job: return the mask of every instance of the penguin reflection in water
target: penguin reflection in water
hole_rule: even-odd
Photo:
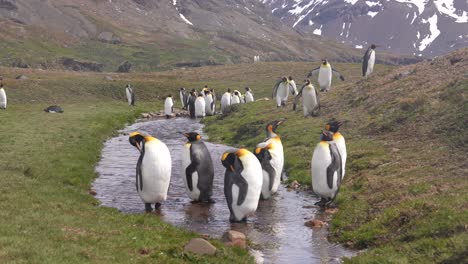
[[[182,170],[181,174],[183,178],[188,196],[192,199],[193,202],[201,202],[214,203],[214,199],[211,199],[213,186],[214,170],[213,163],[209,152],[205,144],[201,139],[201,136],[195,132],[183,134],[189,140],[184,145],[182,160]]]
[[[137,163],[136,172],[136,188],[140,197],[145,204],[145,212],[152,212],[152,204],[155,204],[155,209],[157,209],[161,206],[161,202],[166,201],[171,175],[171,158],[169,150],[165,144],[159,140],[151,136],[147,135],[145,136],[138,132],[132,132],[129,137],[129,142],[141,152]]]
[[[322,199],[315,204],[324,207],[336,207],[334,200],[338,193],[341,184],[342,174],[342,165],[340,153],[336,145],[333,141],[333,133],[328,131],[323,131],[321,137],[321,141],[319,142],[314,150],[311,163],[312,185],[314,193],[318,195]]]
[[[223,165],[226,169],[224,183],[224,191],[230,213],[230,222],[237,222],[246,221],[247,217],[255,212],[257,208],[261,192],[262,184],[262,168],[259,161],[252,153],[245,149],[242,148],[234,152],[227,152],[223,154],[221,160]]]

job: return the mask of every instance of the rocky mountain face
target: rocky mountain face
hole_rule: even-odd
[[[468,46],[468,2],[464,0],[258,0],[270,8],[272,14],[280,18],[283,23],[308,34],[320,35],[337,40],[357,48],[365,48],[372,43],[381,45],[382,49],[404,54],[422,55],[430,57],[444,54],[457,49]]]
[[[0,0],[0,65],[40,65],[45,68],[54,66],[70,59],[87,64],[94,62],[103,70],[115,70],[123,61],[128,61],[134,65],[136,70],[145,70],[166,69],[175,66],[195,66],[242,62],[252,62],[255,55],[260,55],[260,61],[285,60],[316,60],[326,57],[334,61],[359,61],[363,52],[335,41],[311,34],[304,34],[285,24],[263,2],[256,0],[101,0]],[[380,56],[379,60],[392,63],[409,62],[395,56]],[[275,3],[266,1],[271,8]]]

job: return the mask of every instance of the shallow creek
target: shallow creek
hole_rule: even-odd
[[[204,140],[208,140],[202,131],[203,127],[198,121],[180,118],[181,119],[159,120],[136,123],[120,131],[120,135],[110,139],[105,143],[101,159],[96,169],[99,175],[93,184],[93,188],[97,193],[96,198],[101,201],[102,205],[115,208],[125,213],[144,213],[144,205],[135,189],[135,169],[139,154],[137,150],[128,143],[128,133],[138,130],[147,132],[164,142],[170,148],[172,160],[172,177],[167,200],[162,205],[157,215],[163,220],[173,225],[217,238],[230,229],[242,232],[253,242],[251,252],[259,263],[340,263],[342,257],[349,257],[357,254],[338,245],[330,243],[326,240],[327,233],[326,228],[314,229],[304,226],[305,221],[313,219],[328,220],[331,216],[320,211],[312,205],[319,200],[309,192],[290,191],[283,187],[279,189],[278,194],[268,201],[260,201],[256,214],[248,218],[247,223],[233,224],[229,223],[229,210],[226,203],[223,191],[224,169],[220,161],[222,153],[234,148],[227,146],[204,141],[211,153],[215,168],[214,195],[215,204],[192,204],[186,194],[184,184],[180,174],[181,152],[186,139],[181,133],[195,131],[201,134]]]

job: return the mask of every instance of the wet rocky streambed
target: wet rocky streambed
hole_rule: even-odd
[[[128,143],[128,133],[138,130],[147,132],[164,142],[170,150],[172,159],[172,176],[167,200],[162,204],[158,217],[170,224],[216,238],[220,238],[222,234],[231,229],[245,233],[247,237],[252,243],[251,253],[256,257],[257,262],[272,263],[340,263],[342,257],[349,257],[357,254],[338,245],[329,243],[326,238],[327,234],[326,228],[311,228],[304,225],[306,221],[313,219],[327,220],[331,215],[321,212],[312,206],[319,200],[311,193],[292,191],[280,186],[279,193],[269,200],[260,201],[256,214],[248,218],[247,223],[240,223],[230,224],[229,219],[229,210],[226,203],[223,191],[224,169],[220,161],[221,156],[224,152],[233,148],[228,146],[210,143],[202,131],[202,126],[198,121],[182,118],[165,120],[156,120],[136,123],[122,130],[119,136],[109,139],[104,146],[101,159],[96,169],[99,175],[93,184],[93,189],[97,192],[96,197],[105,206],[116,208],[125,213],[144,213],[144,205],[135,189],[135,169],[139,154],[137,150]],[[181,152],[186,139],[181,133],[195,131],[202,135],[213,159],[215,171],[214,188],[213,188],[215,204],[192,204],[185,191],[183,180],[180,174]]]

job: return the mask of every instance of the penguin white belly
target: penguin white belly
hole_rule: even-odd
[[[332,76],[332,72],[331,67],[320,67],[318,78],[318,82],[321,89],[322,90],[327,90],[330,88],[331,84]]]
[[[298,93],[296,83],[293,81],[290,82],[290,83],[293,88],[294,94],[295,95],[299,94]]]
[[[343,179],[345,175],[345,171],[347,155],[346,145],[345,140],[343,136],[340,136],[338,139],[334,140],[338,149],[338,151],[341,157],[342,163],[342,179]]]
[[[188,187],[186,173],[186,169],[191,163],[190,148],[191,144],[185,144],[182,156],[182,169],[181,173],[186,189],[187,195],[193,200],[198,200],[200,195],[200,191],[197,186],[198,186],[198,173],[196,172],[195,171],[192,175],[192,192]]]
[[[327,169],[331,162],[331,156],[328,144],[326,143],[319,143],[315,149],[313,155],[311,163],[312,183],[313,191],[318,195],[325,198],[333,198],[337,190],[337,186],[336,182],[337,176],[337,172],[334,173],[333,180],[333,185],[330,189],[327,183]]]
[[[287,101],[289,93],[288,87],[289,88],[287,83],[280,83],[280,84],[277,90],[277,94],[276,98],[278,107],[280,105],[282,104],[280,103]]]
[[[245,97],[245,99],[246,103],[253,102],[254,100],[253,96],[251,92],[246,92]]]
[[[366,76],[372,73],[373,71],[375,60],[375,51],[371,50],[370,53],[366,74]]]
[[[169,98],[166,98],[164,107],[164,111],[165,115],[172,115],[172,112],[173,102],[172,98],[168,97]]]
[[[262,170],[263,175],[263,180],[261,193],[263,197],[263,199],[268,199],[270,198],[272,193],[269,189],[270,179],[268,172],[264,170]]]
[[[132,94],[129,88],[126,88],[126,94],[127,100],[129,105],[131,105],[132,99]]]
[[[304,116],[307,116],[312,115],[314,110],[317,106],[317,100],[316,96],[315,89],[316,88],[308,86],[306,87],[305,87],[302,93],[303,99],[303,108]]]
[[[212,106],[213,98],[211,94],[210,94],[205,97],[205,114],[208,115],[213,115],[214,113],[213,108],[212,110]]]
[[[3,88],[1,88],[0,91],[0,108],[2,109],[6,109],[7,105],[7,99],[6,94]]]
[[[180,91],[179,94],[180,99],[181,103],[181,106],[184,107],[185,106],[184,99],[184,95],[182,91]]]
[[[241,103],[240,97],[236,95],[234,95],[233,97],[232,95],[231,104],[232,105]]]
[[[262,186],[262,170],[261,165],[257,158],[251,153],[251,157],[249,154],[249,160],[248,164],[244,164],[245,162],[243,161],[244,169],[241,174],[248,183],[248,188],[245,200],[241,205],[237,205],[238,198],[239,194],[239,187],[233,183],[232,190],[232,207],[234,214],[238,220],[241,220],[247,216],[255,212],[257,208],[261,192]]]
[[[275,144],[274,148],[269,150],[270,153],[272,157],[270,163],[275,170],[275,175],[274,184],[273,182],[271,193],[276,193],[279,187],[281,180],[281,175],[283,170],[284,162],[284,158],[283,147],[281,143],[281,142]]]
[[[154,140],[145,143],[145,151],[141,166],[143,190],[138,189],[138,193],[143,201],[146,203],[156,203],[166,200],[171,176],[171,159],[169,150],[165,144],[158,140]]]
[[[223,111],[227,108],[226,107],[231,105],[231,95],[229,93],[225,93],[225,95],[224,93],[221,99],[221,111]]]
[[[195,116],[198,117],[204,117],[205,115],[205,101],[202,97],[198,97],[195,102]]]

